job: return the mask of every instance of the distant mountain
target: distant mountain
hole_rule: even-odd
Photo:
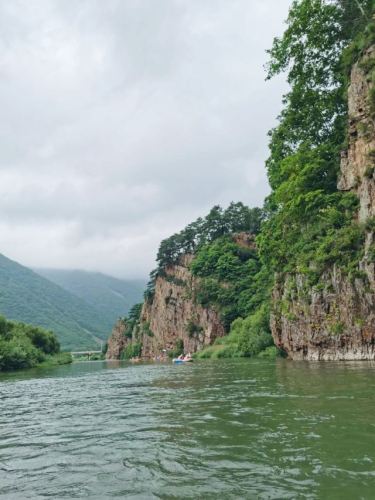
[[[103,321],[107,321],[107,324],[112,327],[118,317],[126,315],[133,305],[143,301],[143,294],[146,284],[146,280],[124,280],[115,278],[111,276],[96,272],[91,272],[76,270],[35,269],[37,273],[60,286],[69,292],[82,299],[93,307],[102,315]]]
[[[105,340],[109,334],[116,315],[110,320],[94,307],[82,299],[29,269],[15,262],[0,254],[0,313],[8,318],[44,327],[54,331],[58,337],[63,349],[74,350],[98,348],[100,339]]]

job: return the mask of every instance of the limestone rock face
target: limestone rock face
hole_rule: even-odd
[[[108,340],[108,347],[106,355],[106,359],[120,359],[122,351],[123,351],[130,341],[124,334],[126,328],[125,324],[123,320],[119,319],[115,325],[112,331],[111,335]]]
[[[320,290],[310,290],[305,277],[300,275],[288,277],[286,281],[276,286],[273,292],[274,309],[271,320],[271,327],[276,346],[285,350],[292,359],[301,360],[356,360],[375,359],[375,294],[363,280],[356,279],[353,284],[335,268],[324,276],[325,287]]]
[[[300,275],[291,275],[278,278],[273,293],[273,310],[271,316],[271,328],[276,345],[285,350],[292,359],[323,360],[342,360],[375,359],[375,272],[373,260],[375,239],[373,231],[367,230],[364,257],[360,265],[363,277],[352,281],[334,267],[321,278],[319,287],[311,287],[307,282],[307,277]],[[349,110],[349,128],[348,149],[341,156],[341,173],[338,184],[340,190],[353,191],[358,195],[359,201],[358,222],[363,223],[375,216],[375,136],[374,115],[371,111],[369,96],[372,84],[366,72],[366,67],[371,67],[367,62],[375,57],[375,47],[371,47],[360,61],[352,67],[351,82],[348,90]]]
[[[225,330],[218,313],[213,309],[203,307],[195,302],[195,294],[199,281],[193,277],[188,268],[193,256],[185,255],[180,260],[179,264],[167,267],[163,276],[159,276],[156,280],[154,297],[151,302],[145,302],[141,315],[141,323],[149,329],[151,334],[143,334],[142,343],[143,347],[142,352],[143,357],[150,358],[158,356],[165,350],[172,350],[176,345],[178,339],[182,340],[185,352],[195,352],[213,343],[216,338],[225,335]]]
[[[366,72],[366,62],[375,57],[375,47],[371,47],[360,62],[354,65],[351,74],[351,82],[348,91],[349,133],[349,146],[347,151],[342,154],[341,167],[341,175],[338,184],[339,190],[348,190],[356,192],[360,201],[360,207],[358,215],[359,221],[362,222],[375,215],[375,191],[374,172],[375,148],[375,131],[374,120],[371,112],[368,98],[372,84]]]

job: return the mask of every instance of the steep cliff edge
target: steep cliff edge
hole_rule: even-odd
[[[291,274],[278,276],[273,292],[273,308],[271,316],[271,324],[272,334],[276,345],[285,350],[292,359],[329,360],[375,359],[375,245],[374,235],[375,195],[375,179],[374,86],[372,75],[374,66],[375,47],[370,47],[360,61],[353,66],[348,91],[349,118],[348,141],[348,149],[341,156],[341,172],[338,184],[338,190],[355,192],[358,197],[359,205],[357,217],[363,232],[364,245],[356,276],[349,277],[335,264],[320,277],[319,283],[312,287],[304,274]]]
[[[211,308],[202,307],[195,299],[195,294],[199,281],[192,274],[189,269],[189,265],[193,259],[193,255],[185,255],[180,258],[180,263],[166,267],[163,275],[156,278],[154,295],[151,301],[146,301],[141,312],[141,324],[146,324],[152,334],[144,334],[142,340],[142,356],[147,357],[159,356],[164,350],[169,351],[173,350],[179,345],[187,352],[195,352],[213,343],[215,339],[224,335],[225,331],[218,312]]]
[[[121,319],[115,327],[109,341],[107,359],[129,358],[141,354],[142,358],[149,359],[178,355],[182,352],[194,353],[214,344],[217,339],[227,335],[233,320],[246,315],[249,309],[254,308],[249,302],[254,292],[254,281],[260,266],[253,233],[244,231],[230,232],[231,227],[223,234],[222,221],[229,212],[233,221],[233,204],[228,212],[224,211],[220,217],[220,233],[208,239],[207,232],[212,230],[212,225],[204,223],[201,233],[202,243],[195,246],[194,254],[185,250],[192,247],[192,233],[188,232],[187,243],[181,248],[180,244],[182,232],[163,242],[161,248],[169,250],[176,240],[179,245],[172,258],[165,259],[167,252],[158,254],[163,262],[151,276],[151,280],[145,294],[145,302],[134,307],[127,318]],[[248,215],[254,213],[243,206],[237,206],[235,216],[239,208],[246,216],[245,227],[250,227]],[[197,222],[203,226],[202,218]],[[193,234],[194,242],[198,240]],[[257,221],[260,214],[256,214]]]
[[[363,58],[352,67],[350,85],[348,91],[348,112],[349,116],[348,133],[349,148],[342,153],[341,164],[341,173],[338,185],[339,190],[355,192],[358,196],[360,204],[358,215],[359,222],[364,222],[375,215],[375,184],[374,180],[375,152],[374,105],[372,101],[372,94],[374,85],[370,70],[375,60],[375,45],[367,50]]]
[[[119,319],[115,325],[108,340],[108,345],[106,355],[106,359],[120,359],[121,355],[123,351],[129,343],[130,339],[125,336],[126,326],[124,320]]]
[[[129,345],[141,345],[141,354],[143,359],[151,359],[172,353],[178,350],[193,353],[213,343],[217,337],[225,336],[225,329],[218,312],[211,308],[203,306],[197,303],[195,295],[199,280],[192,275],[189,266],[193,259],[193,255],[182,255],[179,260],[178,264],[167,266],[160,275],[156,278],[153,295],[144,302],[139,317],[132,330],[130,335],[126,336],[127,328],[125,321],[121,318],[115,326],[108,342],[107,359],[119,359],[124,356]]]

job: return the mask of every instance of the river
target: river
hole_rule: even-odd
[[[77,363],[69,366],[0,375],[0,499],[70,499],[77,498],[104,499],[113,497],[135,499],[159,498],[164,499],[205,499],[370,498],[375,497],[375,365],[370,363],[307,363],[286,361],[219,360],[198,362],[184,366],[95,362]]]

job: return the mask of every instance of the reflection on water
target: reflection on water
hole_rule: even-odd
[[[181,365],[132,365],[95,362],[0,376],[0,497],[9,499],[32,498],[224,498],[374,498],[375,478],[375,439],[373,415],[375,399],[374,363],[311,363],[280,361],[223,360]]]

